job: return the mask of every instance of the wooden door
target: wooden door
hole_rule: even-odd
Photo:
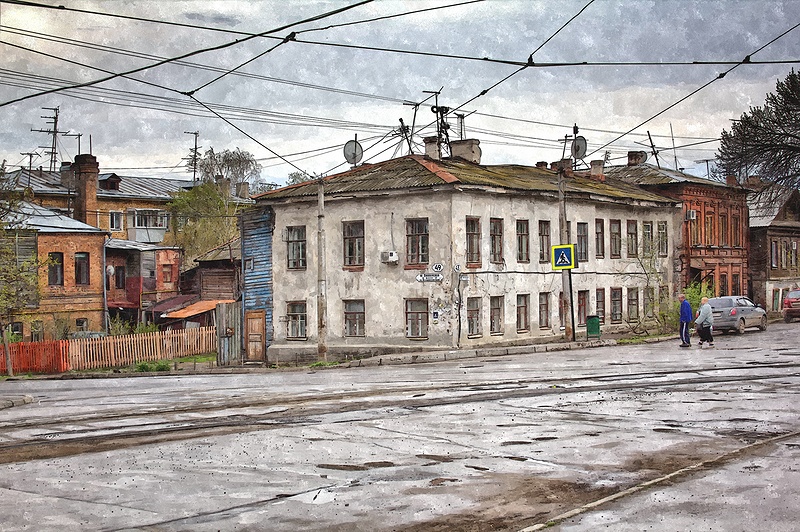
[[[250,311],[246,312],[245,320],[246,350],[246,362],[266,362],[265,337],[265,311],[261,310],[259,311]]]

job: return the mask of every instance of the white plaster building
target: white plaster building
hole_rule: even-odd
[[[256,197],[257,208],[272,208],[274,215],[272,328],[268,360],[326,352],[335,358],[392,351],[531,343],[563,337],[559,300],[563,276],[551,268],[550,246],[559,244],[558,173],[540,162],[536,167],[513,165],[481,166],[474,154],[478,141],[463,141],[452,150],[473,158],[473,162],[459,157],[443,160],[413,155],[356,168],[324,179],[324,208],[320,208],[318,180],[271,191]],[[660,297],[673,297],[674,253],[682,219],[679,203],[622,181],[606,180],[599,166],[591,174],[577,175],[568,170],[564,178],[571,244],[575,243],[578,265],[571,275],[577,337],[585,336],[586,316],[600,314],[603,331],[626,328],[651,310]],[[320,320],[326,325],[322,338],[318,335]]]

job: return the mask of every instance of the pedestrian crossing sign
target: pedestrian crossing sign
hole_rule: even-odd
[[[553,270],[558,270],[573,269],[576,267],[575,256],[575,244],[568,244],[564,245],[551,246],[551,265]]]

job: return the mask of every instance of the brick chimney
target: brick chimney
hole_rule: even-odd
[[[559,171],[560,169],[564,169],[564,175],[569,177],[573,177],[572,162],[573,164],[572,158],[562,159],[562,160],[551,163],[551,170],[555,171]]]
[[[480,142],[478,139],[465,139],[450,142],[451,156],[454,157],[459,157],[475,164],[480,164],[482,151],[479,146]]]
[[[65,161],[61,163],[60,172],[60,184],[64,187],[71,189],[75,189],[75,178],[74,173],[71,167],[72,163]]]
[[[99,172],[99,166],[95,157],[90,154],[82,154],[76,156],[75,161],[71,166],[75,181],[76,199],[76,203],[73,218],[90,225],[97,226],[98,209],[97,208],[97,187]]]
[[[605,182],[604,167],[604,160],[594,160],[590,162],[590,177],[593,179],[601,182]]]
[[[424,145],[425,149],[425,156],[431,159],[436,160],[440,160],[440,154],[438,148],[438,137],[434,136],[423,138]]]
[[[737,179],[736,176],[732,175],[727,175],[726,178],[726,185],[729,187],[737,187],[739,184]]]
[[[536,168],[540,168],[547,169],[548,167],[548,163],[545,161],[538,161],[535,166]]]

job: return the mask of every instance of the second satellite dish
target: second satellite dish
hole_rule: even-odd
[[[363,156],[363,149],[359,142],[355,140],[349,140],[344,146],[344,156],[347,162],[353,165],[358,164],[361,160]]]
[[[586,139],[582,136],[577,136],[574,140],[571,146],[571,153],[573,160],[582,159],[585,157],[587,150],[587,143]]]

